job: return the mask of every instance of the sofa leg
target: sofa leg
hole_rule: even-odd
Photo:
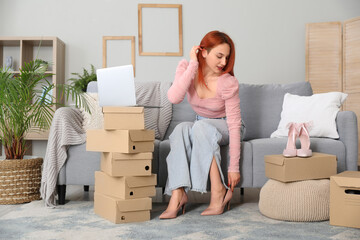
[[[58,204],[60,205],[64,205],[65,203],[66,187],[66,185],[57,185],[58,195]]]
[[[244,195],[244,188],[240,188],[240,191],[241,195]]]
[[[84,191],[87,192],[89,191],[89,185],[84,185]]]

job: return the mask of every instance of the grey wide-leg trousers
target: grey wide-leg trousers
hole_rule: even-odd
[[[222,119],[203,119],[192,122],[182,122],[176,126],[169,138],[171,150],[166,160],[167,161],[168,177],[164,193],[168,195],[172,195],[172,191],[183,186],[186,192],[190,190],[205,193],[207,189],[207,185],[210,167],[214,156],[219,170],[221,179],[225,187],[228,188],[224,181],[224,177],[220,165],[221,158],[220,153],[220,146],[229,144],[229,134],[226,120]]]

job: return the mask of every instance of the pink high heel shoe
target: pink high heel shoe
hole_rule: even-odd
[[[187,192],[184,192],[181,199],[179,204],[176,210],[172,211],[167,211],[167,210],[162,213],[159,217],[159,219],[171,219],[176,218],[181,207],[182,209],[182,214],[186,213],[185,212],[185,206],[188,201],[188,197],[186,193]]]
[[[311,128],[312,124],[311,122],[307,123],[301,123],[299,127],[299,137],[301,144],[301,149],[298,149],[297,152],[297,156],[300,157],[308,157],[312,156],[312,151],[310,148],[310,138],[309,129]]]
[[[296,145],[295,146],[296,139],[299,135],[298,127],[296,123],[291,122],[287,124],[287,126],[288,130],[289,128],[287,145],[283,152],[283,156],[286,157],[293,157],[297,156],[297,152]]]
[[[223,201],[220,207],[216,208],[208,208],[204,210],[204,211],[200,214],[204,216],[215,215],[219,215],[223,213],[226,205],[227,205],[227,210],[230,210],[230,201],[232,197],[233,193],[230,189],[228,189],[225,194]]]

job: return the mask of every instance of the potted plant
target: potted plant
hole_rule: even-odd
[[[46,72],[48,68],[49,64],[47,61],[40,59],[36,59],[35,62],[37,64],[39,64],[39,69],[38,67],[37,71]]]
[[[40,199],[39,189],[41,180],[41,172],[42,158],[25,159],[24,156],[26,151],[25,136],[29,130],[34,131],[43,131],[50,128],[55,105],[59,104],[60,100],[53,96],[49,98],[50,93],[55,88],[60,88],[60,98],[64,98],[67,100],[71,97],[77,106],[83,106],[85,110],[90,111],[82,92],[69,85],[55,85],[47,79],[53,74],[45,74],[46,68],[42,67],[42,62],[35,60],[25,64],[20,70],[19,74],[12,74],[6,69],[0,69],[0,138],[5,150],[5,160],[0,160],[0,204],[10,204],[28,202],[36,199]]]
[[[77,89],[83,91],[81,92],[86,92],[88,83],[92,81],[97,81],[96,71],[94,66],[92,64],[90,72],[84,68],[83,69],[83,73],[82,75],[78,73],[71,73],[78,78],[71,78],[68,80],[72,81],[72,86]]]

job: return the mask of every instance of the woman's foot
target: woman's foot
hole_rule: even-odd
[[[169,202],[167,209],[158,217],[161,219],[167,219],[176,218],[179,210],[182,208],[182,212],[184,215],[185,211],[185,205],[188,201],[188,197],[183,188],[179,188],[172,191],[172,195]]]
[[[210,204],[209,204],[208,208],[216,208],[220,207],[223,201],[226,191],[225,187],[222,187],[220,190],[216,191],[212,191],[211,194]]]
[[[202,212],[201,215],[218,215],[223,213],[224,209],[227,203],[228,205],[228,210],[229,208],[230,201],[232,197],[232,191],[230,190],[226,190],[224,186],[221,190],[217,191],[212,191],[211,194],[211,198],[209,207]]]

